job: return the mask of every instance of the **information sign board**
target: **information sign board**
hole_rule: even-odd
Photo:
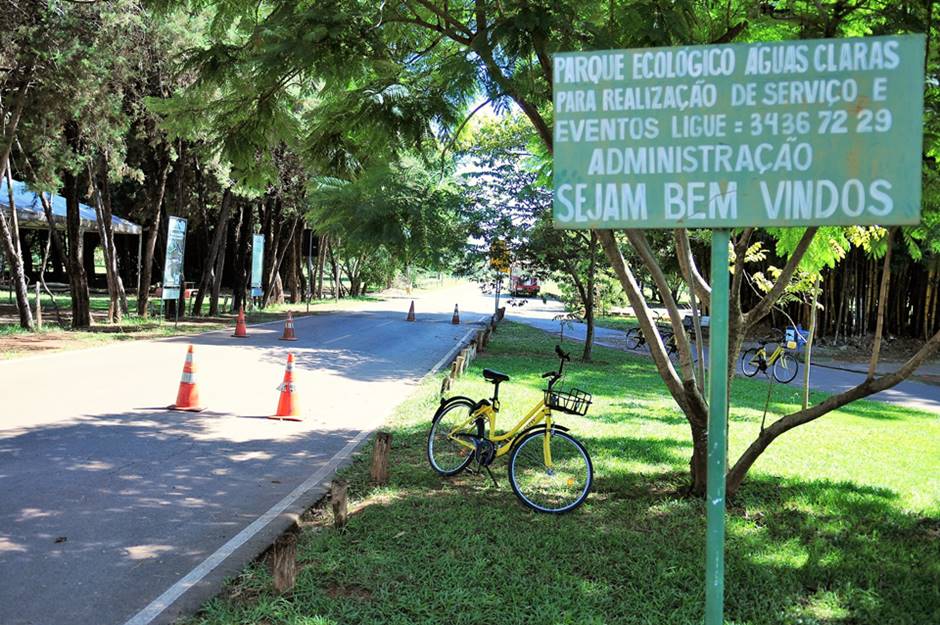
[[[553,56],[554,130],[554,224],[561,228],[648,228],[881,224],[916,224],[920,220],[924,35],[895,36],[567,53]]]
[[[182,285],[187,225],[187,219],[170,215],[168,224],[167,243],[161,300],[175,300],[179,298]]]
[[[265,242],[264,235],[260,234],[253,234],[251,276],[251,297],[260,297],[263,293],[262,287],[263,271],[263,265]]]

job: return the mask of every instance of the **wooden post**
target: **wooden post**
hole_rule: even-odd
[[[377,433],[374,444],[370,476],[373,483],[378,485],[382,485],[387,483],[389,475],[389,454],[391,445],[392,435],[387,432],[381,431]]]
[[[442,381],[440,393],[442,397],[451,387],[451,379],[449,376],[445,376]]]
[[[464,368],[464,357],[461,355],[456,358],[454,364],[454,368],[457,376],[462,375]]]
[[[273,577],[275,589],[281,594],[289,591],[295,586],[297,568],[296,564],[297,536],[294,531],[288,531],[276,540],[271,551],[270,561],[271,573]]]
[[[452,364],[451,366],[450,377],[455,380],[458,376],[457,375],[457,364],[456,359]]]
[[[476,335],[475,340],[476,344],[477,352],[484,352],[484,331],[480,330]]]
[[[347,510],[347,501],[348,483],[343,480],[332,480],[330,493],[331,497],[331,502],[334,518],[334,528],[341,529],[346,525],[348,513]]]

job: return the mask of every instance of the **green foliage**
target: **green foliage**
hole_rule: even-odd
[[[450,264],[467,233],[458,211],[461,199],[449,178],[442,179],[414,157],[406,157],[398,161],[375,165],[366,169],[354,180],[318,179],[310,193],[311,210],[309,216],[311,224],[319,231],[339,237],[347,245],[361,249],[383,248],[403,267],[418,265],[431,268],[443,268]]]
[[[607,315],[615,307],[626,306],[627,300],[619,281],[609,272],[600,271],[595,278],[594,287],[594,304],[597,315]],[[568,311],[573,313],[582,318],[585,316],[584,303],[579,292],[574,287],[570,277],[558,271],[556,275],[562,301]]]

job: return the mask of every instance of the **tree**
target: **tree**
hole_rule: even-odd
[[[398,263],[400,269],[419,267],[438,269],[451,265],[466,237],[463,221],[458,210],[461,200],[452,181],[429,169],[425,163],[413,156],[405,156],[401,160],[372,165],[351,181],[321,177],[311,195],[310,221],[315,228],[342,242],[341,250],[345,252],[340,262],[349,279],[352,296],[362,294],[368,260],[376,255],[388,255]]]
[[[83,266],[84,234],[79,214],[79,202],[85,199],[95,206],[110,296],[109,320],[117,320],[127,307],[116,244],[110,224],[113,185],[128,179],[155,184],[157,208],[161,204],[165,178],[158,171],[151,177],[142,169],[135,169],[127,158],[128,149],[146,123],[141,117],[146,78],[137,72],[141,68],[159,66],[150,56],[165,33],[163,21],[150,21],[137,0],[110,0],[91,3],[65,3],[37,0],[13,3],[11,28],[4,31],[4,48],[12,58],[0,88],[6,94],[28,84],[23,116],[15,137],[26,166],[19,169],[37,191],[56,192],[61,188],[66,199],[68,256],[73,328],[91,325],[88,277]],[[146,249],[153,254],[151,236]],[[146,310],[146,296],[138,302]]]
[[[552,51],[647,47],[699,43],[724,43],[748,37],[788,38],[923,30],[934,35],[933,3],[906,2],[814,2],[798,0],[782,5],[744,1],[715,4],[684,0],[664,4],[647,0],[498,2],[494,0],[401,0],[383,3],[347,2],[337,8],[333,2],[299,5],[284,1],[274,2],[253,26],[264,47],[242,46],[236,53],[256,58],[254,66],[272,71],[265,84],[289,78],[304,85],[337,83],[348,94],[349,74],[391,77],[395,85],[424,86],[433,98],[415,98],[415,109],[430,118],[436,109],[441,135],[459,134],[463,122],[451,123],[455,110],[469,110],[470,96],[477,92],[497,110],[515,106],[527,117],[547,156],[551,154]],[[689,423],[694,448],[690,462],[691,493],[705,494],[707,406],[696,373],[669,278],[645,232],[598,230],[597,237],[636,314],[649,343],[656,368]],[[848,403],[899,383],[940,346],[939,332],[895,374],[872,379],[816,405],[782,417],[763,431],[727,474],[727,492],[733,496],[754,460],[781,434]],[[769,314],[813,244],[816,228],[795,232],[795,241],[773,287],[746,310],[741,300],[743,273],[739,266],[755,230],[745,229],[735,233],[730,327],[732,356],[736,355],[748,333]],[[678,371],[668,359],[635,270],[644,267],[669,314],[680,354]],[[677,265],[695,297],[706,307],[712,294],[694,259],[688,231],[674,232]],[[332,62],[336,50],[355,55],[351,71],[342,77],[341,66],[323,68],[322,60],[310,58],[309,32],[333,39],[327,56]],[[230,13],[255,11],[255,4],[245,1],[219,3]],[[291,92],[274,84],[268,99]],[[926,61],[935,69],[936,52],[931,50]],[[635,257],[625,256],[622,244],[629,244]],[[210,56],[218,60],[227,49],[219,48]]]
[[[476,251],[475,260],[485,259],[493,244],[498,241],[505,244],[514,264],[524,267],[530,272],[543,275],[556,274],[573,297],[569,299],[574,308],[582,310],[587,329],[582,355],[584,362],[591,359],[595,326],[595,310],[598,299],[597,283],[600,248],[596,235],[588,232],[567,232],[554,229],[551,222],[551,190],[546,179],[539,175],[538,164],[528,146],[537,139],[523,118],[517,115],[501,120],[487,121],[472,129],[469,137],[459,140],[464,146],[459,154],[467,170],[464,174],[467,222],[473,225],[471,234],[476,244],[470,244]]]

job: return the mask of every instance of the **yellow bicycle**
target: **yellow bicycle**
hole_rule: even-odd
[[[760,340],[760,347],[746,350],[742,356],[741,367],[744,374],[749,377],[753,377],[760,371],[766,372],[771,369],[773,377],[780,383],[786,384],[790,382],[796,377],[799,367],[797,359],[790,355],[787,350],[796,349],[797,345],[795,341],[778,341],[775,349],[768,357],[766,347],[775,339],[769,338]]]
[[[586,500],[593,481],[593,468],[589,454],[583,445],[553,420],[552,410],[584,416],[591,403],[591,395],[578,389],[558,390],[554,386],[563,376],[564,363],[571,357],[557,346],[555,350],[560,360],[558,370],[544,373],[541,377],[550,379],[543,397],[508,433],[496,434],[497,415],[500,409],[498,385],[509,380],[509,375],[485,368],[482,376],[494,385],[493,398],[476,400],[463,396],[455,396],[443,402],[434,415],[427,443],[427,454],[431,467],[442,476],[454,476],[465,470],[474,461],[494,479],[489,467],[496,458],[509,454],[508,474],[513,491],[524,504],[539,512],[562,513],[575,509]]]

